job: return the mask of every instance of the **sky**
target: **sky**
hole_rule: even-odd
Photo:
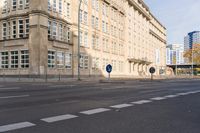
[[[145,2],[149,7],[151,11],[154,15],[167,29],[167,42],[168,44],[177,43],[183,44],[184,42],[184,38],[187,34],[189,32],[199,30],[200,32],[200,14],[199,16],[200,10],[200,0],[144,0]]]

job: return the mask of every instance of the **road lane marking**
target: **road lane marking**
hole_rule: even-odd
[[[129,107],[134,105],[131,104],[120,104],[116,105],[110,106],[112,108],[116,108],[121,109],[119,108],[124,108]]]
[[[192,94],[189,92],[185,92],[181,93],[179,93],[176,95],[182,96]]]
[[[137,104],[143,104],[153,102],[149,100],[141,100],[139,101],[132,102],[130,103]]]
[[[73,87],[77,85],[55,85],[53,86],[48,86],[52,88],[63,87]]]
[[[35,126],[35,124],[28,122],[23,122],[19,123],[16,123],[2,126],[0,126],[0,132],[5,132],[15,130],[24,128],[29,127]]]
[[[163,97],[167,98],[174,98],[178,96],[179,95],[168,95]]]
[[[16,96],[8,96],[0,97],[0,99],[5,99],[18,98],[29,97],[31,95],[20,95]]]
[[[96,108],[98,109],[94,109],[80,112],[82,114],[90,115],[104,112],[109,111],[110,111],[110,109],[102,108]]]
[[[60,121],[71,119],[76,118],[79,116],[68,114],[65,115],[56,116],[40,119],[43,121],[49,123]]]
[[[8,88],[0,88],[0,90],[11,90],[22,89],[19,87],[12,87]]]
[[[156,100],[157,101],[167,99],[164,97],[154,97],[156,98],[151,98],[151,100]]]

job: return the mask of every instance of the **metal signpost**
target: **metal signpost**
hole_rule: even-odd
[[[152,66],[149,70],[149,71],[151,74],[151,80],[153,80],[153,75],[155,72],[155,68],[153,67]]]
[[[112,65],[108,64],[106,67],[106,71],[108,72],[108,80],[110,80],[110,74],[112,71]]]

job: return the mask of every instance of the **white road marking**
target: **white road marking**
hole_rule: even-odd
[[[11,124],[8,125],[0,126],[0,132],[5,132],[13,130],[22,129],[23,128],[35,126],[35,124],[28,122],[23,122],[19,123]]]
[[[94,109],[80,112],[82,114],[90,115],[104,112],[109,111],[110,111],[110,109],[102,108],[96,108],[98,109]]]
[[[156,98],[151,98],[151,100],[156,100],[157,101],[167,99],[164,97],[154,97]]]
[[[131,104],[120,104],[111,106],[110,107],[114,108],[119,108],[117,109],[129,107],[134,105]]]
[[[31,95],[20,95],[16,96],[8,96],[0,97],[0,99],[5,99],[18,98],[29,97]]]
[[[55,116],[41,119],[41,120],[46,122],[49,123],[60,121],[65,120],[72,119],[77,117],[79,117],[74,115],[68,114],[65,115]]]
[[[0,90],[11,90],[22,89],[19,87],[12,87],[8,88],[0,88]]]
[[[53,85],[55,86],[50,86],[51,88],[64,87],[74,87],[76,85]]]
[[[179,93],[176,95],[182,96],[187,95],[192,93],[188,92],[185,92],[183,93]]]
[[[149,100],[141,100],[139,101],[132,102],[130,103],[137,104],[143,104],[153,102]]]
[[[179,96],[177,95],[168,95],[163,97],[167,98],[173,98]]]

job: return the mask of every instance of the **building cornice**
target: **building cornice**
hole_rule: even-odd
[[[143,13],[143,17],[144,16],[148,19],[146,20],[151,20],[151,15],[147,12],[149,12],[149,8],[145,5],[144,7],[143,3],[145,2],[142,3],[141,1],[141,3],[146,10],[146,11],[141,7],[139,5],[135,0],[127,0],[129,4],[136,8],[142,15]]]
[[[150,28],[149,33],[151,34],[159,40],[164,43],[167,44],[166,40],[161,37],[152,30]]]

